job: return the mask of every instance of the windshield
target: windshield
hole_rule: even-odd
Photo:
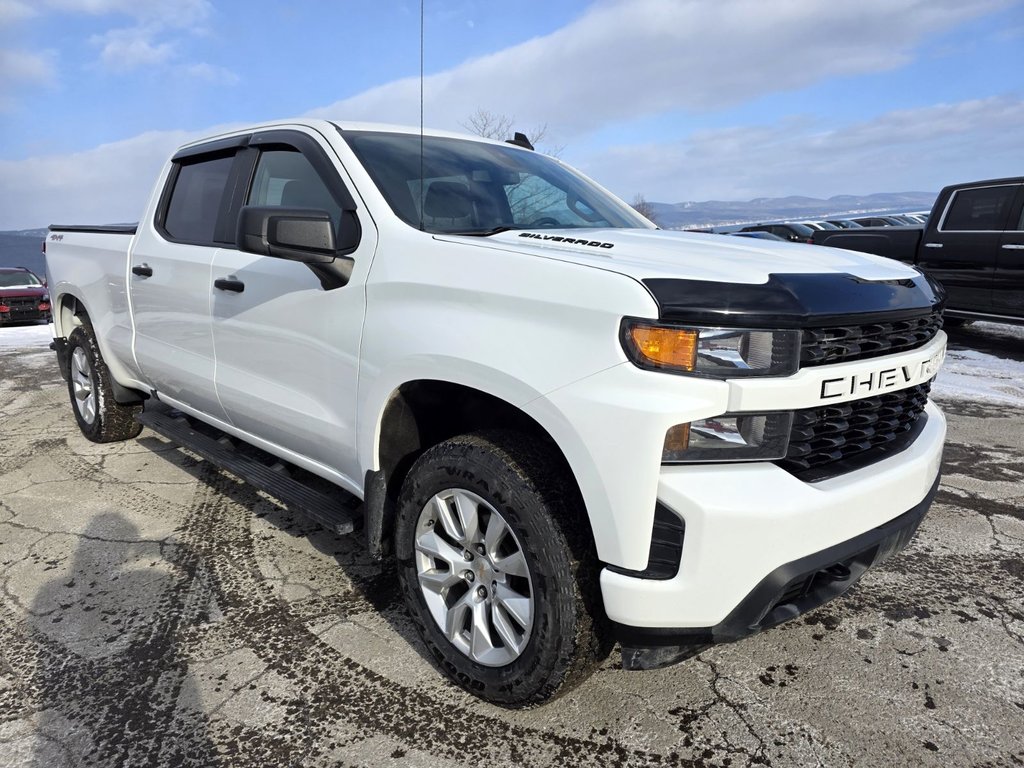
[[[420,154],[420,135],[378,132],[346,131],[342,134],[397,216],[408,224],[428,232],[485,235],[509,229],[542,228],[654,228],[628,206],[547,155],[511,147],[460,139],[429,136],[422,137],[422,161]]]
[[[41,286],[40,281],[32,273],[19,271],[12,272],[0,272],[0,288],[27,287],[34,287]]]

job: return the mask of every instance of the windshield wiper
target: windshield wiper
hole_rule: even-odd
[[[511,230],[523,229],[523,227],[512,225],[504,225],[483,230],[474,230],[450,232],[440,232],[436,234],[442,234],[464,236],[485,237],[490,236]]]

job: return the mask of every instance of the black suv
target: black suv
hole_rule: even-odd
[[[51,317],[50,299],[44,282],[28,269],[23,267],[0,267],[0,325],[44,320],[49,321]]]

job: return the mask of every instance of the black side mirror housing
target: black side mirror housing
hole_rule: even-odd
[[[236,234],[236,245],[240,251],[305,263],[318,278],[325,291],[345,286],[351,277],[354,261],[346,254],[355,250],[360,238],[359,223],[354,211],[342,211],[342,226],[346,242],[339,248],[332,219],[325,210],[272,206],[246,206],[240,209]]]
[[[297,261],[308,264],[325,264],[333,262],[337,255],[337,247],[333,222],[326,211],[300,208],[245,206],[240,210],[235,244],[242,251]]]

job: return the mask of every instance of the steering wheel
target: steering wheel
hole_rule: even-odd
[[[545,216],[536,219],[529,223],[527,227],[546,228],[562,227],[562,223],[553,217]]]

